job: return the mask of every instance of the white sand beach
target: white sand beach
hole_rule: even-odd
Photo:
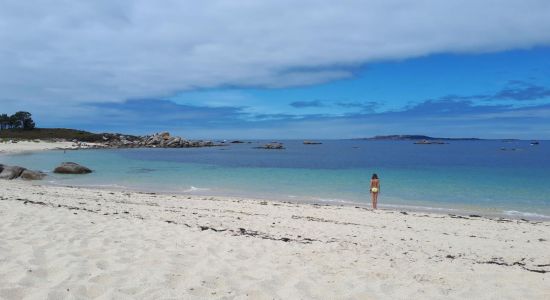
[[[550,300],[550,0],[445,1],[368,0],[360,1],[55,1],[0,1],[0,300],[188,300],[201,299],[299,300],[382,299]]]
[[[56,141],[38,140],[33,141],[18,141],[14,142],[10,141],[0,141],[0,154],[11,154],[25,152],[39,151],[59,149],[72,149],[87,148],[92,146],[95,144],[80,144],[67,141]]]
[[[366,209],[358,207],[299,204],[235,198],[168,195],[35,185],[18,181],[0,181],[0,299],[339,299],[550,299],[550,222],[490,219],[474,216],[456,216]]]

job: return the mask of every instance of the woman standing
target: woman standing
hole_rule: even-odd
[[[373,209],[377,209],[377,203],[378,195],[380,191],[380,184],[379,179],[376,173],[375,172],[372,176],[370,184],[370,188],[372,203],[372,207]]]

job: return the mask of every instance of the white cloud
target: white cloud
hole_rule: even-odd
[[[139,0],[131,1],[76,1],[70,0],[44,1],[3,0],[0,5],[0,105],[16,100],[23,104],[42,102],[55,103],[98,101],[122,101],[129,98],[167,96],[179,91],[222,86],[250,86],[277,87],[310,84],[351,76],[347,68],[374,61],[402,59],[443,52],[474,53],[531,47],[550,44],[550,0],[442,0],[394,1],[390,0],[326,1],[292,1],[288,0],[260,1],[184,1],[180,0],[152,1]]]

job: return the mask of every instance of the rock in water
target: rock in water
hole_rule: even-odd
[[[34,171],[26,169],[21,173],[20,178],[26,180],[39,180],[43,179],[46,175],[45,173],[38,171]]]
[[[19,177],[21,174],[21,173],[26,169],[18,166],[8,166],[4,165],[1,167],[3,167],[1,172],[0,175],[0,179],[6,179],[11,180]]]
[[[264,145],[264,146],[257,147],[255,148],[262,149],[285,149],[282,143],[274,142],[273,143],[269,143]]]
[[[85,174],[90,173],[93,171],[92,170],[86,167],[73,162],[63,162],[62,164],[54,169],[54,173],[67,174]]]

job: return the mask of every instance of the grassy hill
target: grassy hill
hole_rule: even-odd
[[[75,139],[80,141],[91,142],[102,141],[103,134],[98,134],[85,131],[79,130],[60,128],[36,128],[31,130],[15,129],[10,129],[0,130],[0,139],[18,139],[22,140],[45,139],[60,139],[73,140]]]

